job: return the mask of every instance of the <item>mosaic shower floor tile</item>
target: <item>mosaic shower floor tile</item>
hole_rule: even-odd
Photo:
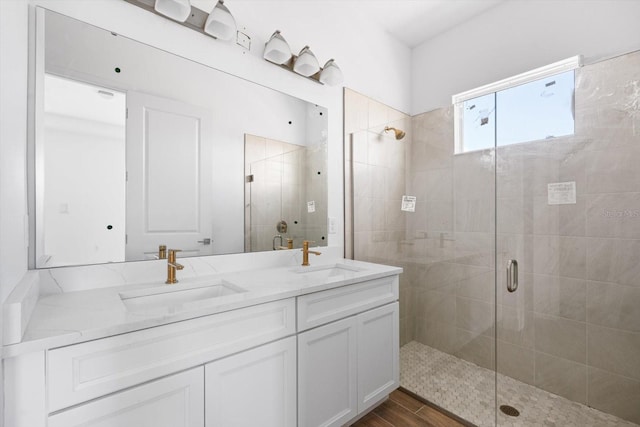
[[[494,426],[496,422],[494,410],[496,397],[494,385],[496,375],[494,371],[489,370],[417,342],[413,341],[400,348],[401,367],[400,384],[406,389],[480,427]],[[498,426],[521,427],[519,426],[580,427],[638,426],[638,425],[553,394],[498,373],[498,405],[510,405],[520,412],[519,417],[510,417],[498,411]]]

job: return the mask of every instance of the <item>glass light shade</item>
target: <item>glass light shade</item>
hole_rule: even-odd
[[[295,62],[294,67],[295,72],[304,76],[309,77],[318,72],[320,68],[319,63],[317,59],[308,46],[305,46],[300,52]]]
[[[338,85],[343,82],[343,75],[341,69],[337,65],[334,60],[335,59],[330,59],[324,66],[319,78],[320,82],[327,85],[332,86]]]
[[[191,9],[190,0],[156,0],[154,7],[155,11],[161,14],[179,22],[185,22],[191,13]]]
[[[223,0],[219,0],[218,2],[207,18],[204,28],[204,32],[218,39],[225,40],[230,40],[235,36],[237,29],[235,20],[227,7],[223,5]]]
[[[278,30],[273,33],[273,34],[269,40],[265,45],[265,49],[263,55],[264,59],[277,64],[285,64],[291,59],[292,55],[291,49],[286,41],[282,36]]]

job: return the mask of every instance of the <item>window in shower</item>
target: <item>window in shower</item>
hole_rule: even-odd
[[[575,83],[574,70],[580,63],[579,56],[564,61],[454,96],[455,112],[455,154],[524,142],[548,139],[574,134],[574,97]]]

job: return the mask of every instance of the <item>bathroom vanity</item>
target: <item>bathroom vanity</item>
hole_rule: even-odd
[[[42,296],[38,301],[22,341],[6,348],[5,361],[6,389],[6,424],[16,427],[131,426],[177,427],[318,426],[340,426],[353,420],[386,397],[399,383],[398,276],[402,269],[343,259],[323,259],[330,263],[308,266],[284,266],[187,278],[172,286],[160,282],[125,285]]]

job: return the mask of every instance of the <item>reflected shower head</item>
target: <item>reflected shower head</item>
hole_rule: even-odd
[[[403,131],[399,129],[392,127],[387,126],[384,130],[386,132],[393,130],[395,135],[395,139],[398,140],[400,140],[405,137],[406,133]]]

